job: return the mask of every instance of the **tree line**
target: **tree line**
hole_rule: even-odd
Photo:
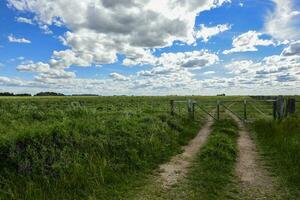
[[[23,93],[17,94],[9,92],[0,92],[0,96],[25,96],[23,97],[28,96],[69,96],[64,94],[63,93],[51,92],[40,92],[36,94],[33,95],[29,93]],[[100,95],[92,94],[73,94],[71,95],[70,96],[98,96]]]
[[[65,96],[65,95],[61,93],[51,92],[40,92],[34,95],[27,93],[22,93],[18,94],[7,92],[0,92],[0,96]]]

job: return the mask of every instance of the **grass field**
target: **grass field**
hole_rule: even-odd
[[[213,131],[207,143],[196,159],[190,172],[187,177],[187,180],[173,189],[174,192],[169,194],[168,199],[183,199],[192,200],[201,199],[205,200],[214,199],[226,199],[230,198],[230,194],[228,190],[228,187],[232,182],[234,178],[233,172],[237,154],[237,147],[236,143],[238,134],[238,129],[236,124],[231,120],[223,120],[216,123],[213,127]]]
[[[162,163],[181,151],[181,147],[194,137],[206,119],[207,115],[202,109],[209,112],[216,111],[217,100],[224,101],[224,105],[243,118],[244,111],[243,102],[230,102],[234,100],[243,100],[245,97],[170,97],[119,97],[14,97],[0,98],[0,199],[120,199],[138,184],[143,184],[145,175]],[[198,157],[188,179],[181,188],[176,195],[188,192],[190,199],[196,199],[201,193],[206,199],[219,198],[227,199],[226,186],[231,183],[232,169],[235,161],[236,145],[236,127],[224,113],[225,107],[221,106],[221,119],[226,119],[214,125],[214,131],[208,143]],[[248,115],[253,121],[258,120],[252,125],[255,132],[255,137],[263,154],[269,159],[274,171],[282,179],[282,184],[295,193],[300,190],[299,157],[299,116],[295,115],[281,122],[272,122],[272,107],[270,103],[256,102],[254,106],[248,105],[247,109]],[[199,102],[195,109],[195,120],[191,119],[187,112],[187,106],[184,102],[176,104],[175,115],[170,114],[170,99],[177,100],[183,100],[192,99]],[[265,117],[258,109],[267,115]]]
[[[210,135],[206,144],[197,155],[190,168],[189,172],[184,179],[167,190],[161,187],[155,180],[155,174],[149,177],[141,183],[140,183],[125,195],[124,199],[143,200],[165,200],[169,199],[176,200],[190,200],[199,199],[203,200],[214,199],[225,199],[231,196],[232,188],[230,191],[226,191],[231,185],[234,178],[233,172],[237,154],[237,147],[236,143],[238,132],[236,124],[231,120],[225,119],[213,125],[211,135]]]
[[[102,97],[100,98],[17,98],[13,99],[7,98],[1,99],[0,108],[0,150],[1,168],[0,177],[1,186],[0,199],[44,199],[85,199],[95,197],[99,199],[109,199],[117,196],[123,185],[127,185],[126,180],[135,174],[151,169],[174,154],[180,151],[180,147],[192,138],[197,132],[201,123],[190,120],[184,115],[170,116],[168,98],[118,97]]]
[[[297,199],[300,195],[300,128],[300,115],[296,114],[285,119],[281,121],[260,120],[255,122],[253,125],[254,132],[254,136],[257,141],[262,152],[268,163],[273,171],[279,178],[283,187],[291,193],[292,199]]]

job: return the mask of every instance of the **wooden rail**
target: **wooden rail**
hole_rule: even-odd
[[[171,114],[175,116],[175,108],[177,103],[183,103],[187,104],[187,110],[191,118],[195,119],[195,107],[196,105],[205,113],[211,116],[213,119],[218,120],[220,119],[220,106],[221,106],[230,112],[235,115],[240,119],[247,122],[248,116],[248,106],[251,102],[251,106],[259,113],[265,116],[267,116],[266,114],[256,107],[253,103],[261,102],[272,103],[273,117],[275,119],[282,119],[287,116],[296,112],[296,103],[300,101],[298,101],[293,97],[289,97],[279,96],[277,97],[273,96],[271,97],[257,97],[253,99],[237,100],[228,100],[206,101],[197,101],[189,100],[185,101],[181,100],[179,101],[171,100]],[[243,106],[243,116],[234,111],[230,108],[223,104],[228,103],[235,104],[240,102]],[[217,117],[212,116],[209,111],[202,106],[205,103],[215,103],[216,107],[216,111]]]

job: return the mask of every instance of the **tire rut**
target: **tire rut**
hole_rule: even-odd
[[[160,180],[164,188],[167,188],[173,185],[174,185],[185,176],[188,172],[188,170],[197,154],[205,143],[206,143],[208,137],[211,132],[211,127],[213,123],[213,122],[210,118],[209,120],[201,129],[197,135],[193,140],[191,140],[187,146],[183,147],[183,153],[176,155],[173,157],[171,159],[168,163],[163,164],[159,167],[160,175]]]
[[[238,179],[237,181],[239,186],[242,199],[281,199],[280,197],[276,196],[276,194],[279,188],[276,178],[271,176],[271,175],[264,165],[264,164],[256,148],[255,144],[251,138],[249,133],[241,120],[231,113],[227,113],[237,122],[239,128],[238,151],[237,161],[235,169],[235,173]]]

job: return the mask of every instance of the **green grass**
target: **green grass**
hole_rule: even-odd
[[[236,160],[237,152],[237,148],[236,144],[238,135],[238,129],[235,123],[231,120],[224,120],[216,123],[213,127],[213,131],[207,143],[201,151],[194,164],[191,173],[189,174],[187,182],[189,191],[187,195],[189,196],[188,199],[221,199],[226,197],[227,193],[227,186],[232,182],[233,178],[233,174],[234,164]]]
[[[276,175],[280,178],[281,184],[284,189],[288,190],[295,199],[300,196],[300,116],[295,115],[281,121],[276,121],[260,120],[256,122],[253,126],[255,137],[257,141],[261,151],[273,170]]]
[[[242,100],[244,97],[170,97],[5,97],[0,99],[0,199],[129,199],[124,197],[135,195],[136,189],[144,185],[148,186],[147,177],[157,166],[181,151],[181,147],[193,138],[204,121],[205,113],[196,107],[196,121],[189,120],[186,111],[187,104],[178,104],[175,117],[170,115],[170,99],[183,100],[190,99],[199,100],[202,106],[208,110],[216,109],[216,100]],[[156,185],[149,187],[145,192],[149,195],[149,199],[230,199],[235,186],[232,182],[236,151],[237,127],[233,122],[224,112],[221,106],[221,116],[222,120],[213,126],[213,132],[204,148],[198,156],[186,180],[173,188],[168,194]],[[292,197],[300,197],[300,117],[295,115],[280,122],[262,119],[254,123],[253,128],[259,149],[264,155],[277,176],[279,176],[283,187],[290,191]],[[225,104],[241,116],[243,116],[243,103],[233,104],[229,102]],[[271,103],[257,103],[256,106],[267,114],[271,118]],[[248,112],[250,118],[256,119],[264,117],[249,105]]]
[[[237,145],[238,129],[236,124],[231,119],[226,119],[215,123],[213,127],[213,131],[209,137],[207,142],[200,152],[197,156],[186,178],[167,191],[161,188],[151,176],[146,183],[145,182],[143,187],[138,187],[132,191],[128,198],[123,199],[165,200],[167,199],[180,200],[205,200],[224,199],[228,199],[233,188],[227,189],[234,182],[234,169],[237,153]]]
[[[60,98],[27,98],[1,99],[0,114],[0,199],[118,199],[129,187],[133,180],[165,161],[171,156],[181,151],[180,147],[188,142],[197,132],[201,123],[190,120],[184,115],[171,116],[167,110],[168,106],[168,98],[150,97],[126,97],[74,98]],[[84,101],[84,106],[69,105],[74,101]],[[161,110],[151,110],[152,106]],[[150,105],[153,101],[156,105]]]

